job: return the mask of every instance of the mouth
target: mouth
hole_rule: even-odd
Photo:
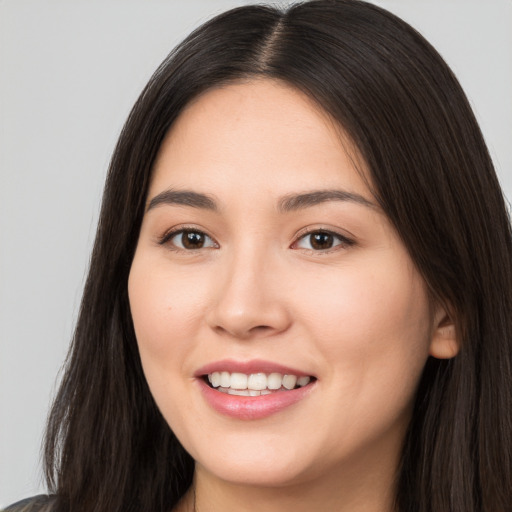
[[[262,360],[238,361],[230,359],[226,359],[208,364],[199,369],[194,375],[205,400],[214,410],[223,415],[242,420],[256,420],[264,418],[289,408],[299,402],[306,401],[316,387],[317,377],[300,370],[273,362]]]
[[[280,392],[285,392],[304,387],[316,379],[311,376],[299,376],[292,374],[283,374],[275,372],[267,374],[262,372],[247,374],[238,372],[216,371],[202,376],[205,383],[211,388],[215,389],[219,392],[237,396],[255,397]]]

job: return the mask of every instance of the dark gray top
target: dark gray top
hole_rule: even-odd
[[[2,512],[51,512],[52,508],[52,504],[54,501],[54,497],[45,495],[39,495],[34,497],[26,499],[11,505],[1,511]]]

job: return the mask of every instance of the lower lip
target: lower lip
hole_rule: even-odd
[[[292,390],[272,392],[271,394],[252,397],[232,395],[218,391],[207,384],[201,379],[197,379],[203,395],[210,406],[218,412],[224,415],[243,420],[252,420],[264,418],[281,411],[305,398],[312,390],[316,381],[305,386]]]

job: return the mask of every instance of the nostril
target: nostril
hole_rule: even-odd
[[[245,326],[231,326],[231,328],[228,328],[221,325],[218,325],[213,328],[218,334],[223,335],[230,335],[239,339],[250,339],[250,338],[268,335],[275,331],[273,327],[266,325],[258,325],[253,327],[245,328]]]
[[[272,329],[270,326],[262,325],[260,326],[256,326],[250,329],[249,332],[254,332],[256,333],[261,332],[265,332]]]

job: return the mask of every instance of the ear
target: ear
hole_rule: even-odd
[[[434,317],[433,327],[429,353],[433,357],[439,359],[449,359],[455,357],[458,353],[460,349],[460,344],[455,327],[455,325],[451,317],[442,306],[438,305],[435,312]]]

